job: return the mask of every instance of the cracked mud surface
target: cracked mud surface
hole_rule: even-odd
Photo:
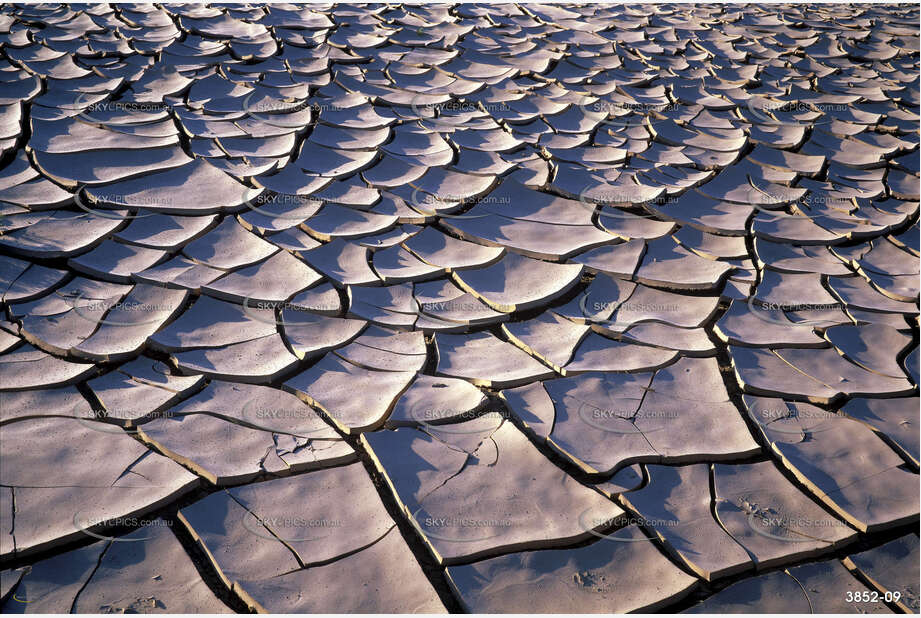
[[[0,604],[3,613],[368,613],[623,612],[918,613],[919,11],[914,5],[496,5],[8,5],[0,7]]]

